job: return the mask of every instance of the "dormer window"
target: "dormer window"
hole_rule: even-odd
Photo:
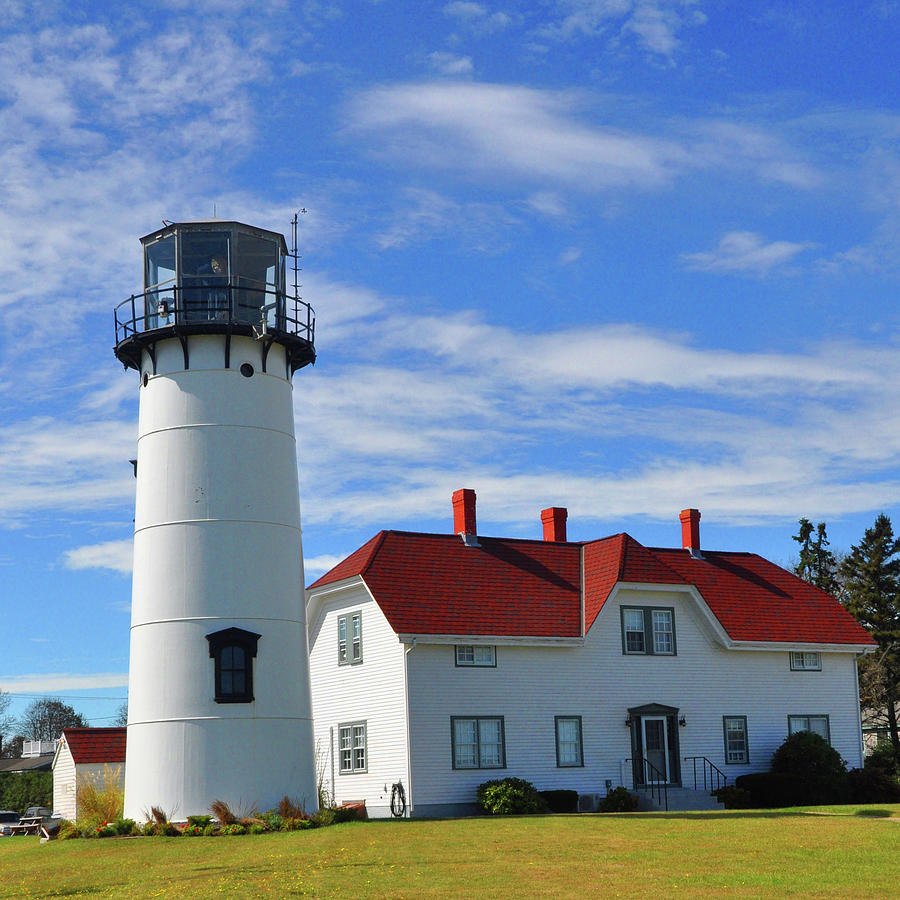
[[[234,627],[206,635],[209,645],[209,656],[214,660],[215,672],[215,703],[246,703],[253,702],[253,660],[257,654],[257,643],[261,635]]]

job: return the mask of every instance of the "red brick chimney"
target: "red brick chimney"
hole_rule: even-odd
[[[454,517],[454,534],[476,535],[476,492],[471,489],[461,489],[454,492],[452,496],[452,501]]]
[[[682,527],[682,540],[683,548],[691,551],[692,556],[700,557],[700,532],[699,525],[701,514],[699,510],[691,508],[680,511],[680,519]]]
[[[566,532],[567,508],[551,507],[541,511],[541,520],[543,524],[543,541],[563,542],[567,541]]]

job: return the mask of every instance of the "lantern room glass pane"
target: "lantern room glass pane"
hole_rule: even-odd
[[[174,310],[174,289],[176,273],[175,252],[175,235],[171,235],[145,247],[145,291],[144,300],[145,328],[155,328],[167,323],[167,313]]]
[[[266,305],[275,304],[278,291],[278,246],[275,241],[264,238],[239,230],[237,234],[234,268],[235,282],[238,288],[237,295],[236,318],[240,321],[259,324],[264,317],[269,324],[275,324],[275,309],[265,310]]]
[[[181,235],[181,265],[182,309],[183,320],[187,322],[209,321],[228,317],[230,304],[228,296],[230,232],[184,231]]]

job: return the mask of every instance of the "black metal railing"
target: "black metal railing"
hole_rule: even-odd
[[[713,793],[726,786],[728,776],[705,756],[684,757],[684,761],[693,763],[693,778],[695,791],[701,789],[700,781],[702,780],[702,790]],[[700,778],[698,778],[698,763],[700,770]]]
[[[626,763],[631,761],[635,788],[646,792],[668,812],[668,783],[664,774],[645,757],[627,758]]]
[[[230,283],[217,285],[187,285],[156,288],[131,296],[115,308],[116,344],[171,326],[203,329],[207,326],[239,326],[294,336],[314,346],[315,317],[311,306],[302,300],[279,291]]]

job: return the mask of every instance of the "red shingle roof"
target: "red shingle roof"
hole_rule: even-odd
[[[873,645],[871,637],[834,598],[754,553],[704,552],[702,558],[693,558],[688,550],[647,548],[625,533],[582,544],[478,537],[480,547],[465,547],[459,536],[383,531],[313,584],[311,589],[361,575],[396,633],[469,635],[576,637],[581,635],[581,569],[583,560],[585,630],[589,630],[617,582],[695,586],[732,641]]]
[[[580,546],[576,544],[478,537],[479,547],[466,547],[458,536],[388,531],[382,532],[313,584],[313,588],[360,574],[396,633],[577,637],[581,634],[580,593]]]
[[[126,727],[106,727],[104,728],[69,728],[64,730],[63,735],[76,764],[91,763],[117,763],[125,761]]]

